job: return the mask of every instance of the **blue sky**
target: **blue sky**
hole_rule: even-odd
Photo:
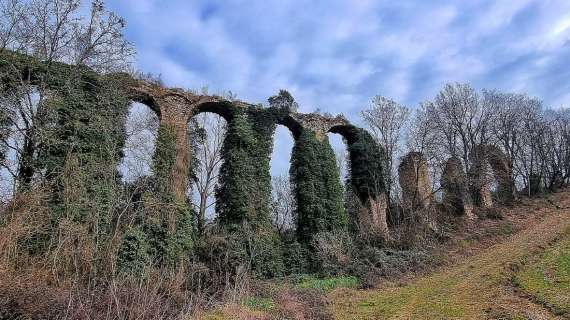
[[[546,105],[556,107],[570,104],[570,0],[465,0],[461,1],[425,0],[380,1],[358,0],[236,1],[130,0],[111,0],[107,6],[127,20],[126,36],[137,48],[137,66],[141,71],[161,74],[166,85],[194,89],[207,86],[212,93],[232,90],[240,99],[252,102],[263,102],[281,88],[288,89],[299,102],[301,111],[310,112],[317,108],[334,114],[341,113],[359,124],[359,111],[365,108],[372,96],[381,94],[413,108],[422,100],[431,99],[447,81],[469,82],[477,88],[495,88],[505,91],[524,92],[542,99]],[[280,131],[276,148],[286,148],[278,144],[284,133]]]

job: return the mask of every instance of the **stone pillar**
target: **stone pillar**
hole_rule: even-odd
[[[409,152],[402,160],[398,169],[400,186],[401,186],[404,206],[409,209],[426,209],[430,207],[432,200],[432,188],[429,177],[427,162],[421,153],[417,152]]]
[[[442,172],[441,184],[443,191],[443,204],[446,209],[455,215],[464,215],[470,219],[474,218],[472,210],[471,198],[469,194],[466,176],[460,159],[456,157],[452,157],[447,160],[443,173]]]
[[[492,197],[490,189],[491,181],[490,173],[489,171],[490,167],[486,157],[485,146],[479,145],[473,149],[470,155],[471,166],[470,171],[470,186],[473,197],[474,204],[480,207],[487,208],[492,207],[493,203]]]
[[[348,218],[343,203],[343,193],[337,168],[335,154],[325,135],[320,135],[310,129],[303,128],[295,141],[291,158],[291,178],[295,189],[294,191],[297,207],[297,234],[300,241],[306,243],[310,243],[314,235],[320,232],[334,232],[346,230],[348,226]]]
[[[175,157],[173,165],[171,169],[170,188],[177,202],[182,203],[186,201],[186,192],[188,184],[188,180],[190,153],[189,139],[187,125],[189,118],[192,113],[193,107],[187,103],[187,101],[177,96],[171,95],[163,98],[158,101],[160,109],[160,119],[161,125],[165,125],[173,129],[175,136]]]

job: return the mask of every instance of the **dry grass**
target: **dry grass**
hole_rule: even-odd
[[[190,265],[172,271],[154,270],[143,280],[115,276],[113,258],[116,252],[116,242],[110,241],[104,249],[94,247],[88,228],[63,217],[56,226],[56,239],[51,239],[39,254],[31,254],[35,237],[55,232],[44,228],[50,225],[45,196],[37,190],[33,193],[21,195],[6,208],[0,217],[0,319],[304,319],[383,319],[387,318],[402,319],[549,319],[555,317],[549,310],[518,294],[509,282],[524,261],[538,255],[570,229],[570,199],[568,192],[553,195],[550,199],[530,200],[517,207],[501,211],[503,220],[481,220],[474,224],[461,225],[449,234],[450,240],[442,247],[435,248],[431,253],[445,260],[445,266],[430,275],[422,274],[407,274],[389,283],[383,283],[378,290],[336,289],[327,294],[330,285],[337,286],[338,279],[313,281],[306,286],[276,281],[261,284],[250,281],[246,271],[234,281],[227,281],[223,291],[213,295],[205,282],[204,266]],[[214,310],[205,314],[200,310]]]

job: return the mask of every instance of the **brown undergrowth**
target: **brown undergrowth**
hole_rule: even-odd
[[[365,319],[369,316],[394,315],[417,315],[424,311],[429,316],[433,310],[415,309],[408,299],[414,296],[421,299],[423,292],[430,296],[448,297],[454,290],[437,292],[432,286],[417,286],[441,275],[442,279],[461,279],[461,270],[486,277],[495,277],[487,265],[477,265],[479,257],[488,257],[490,264],[497,262],[500,270],[514,268],[521,260],[515,257],[538,253],[549,245],[538,241],[527,244],[529,248],[519,248],[522,243],[533,236],[547,238],[560,228],[560,219],[554,215],[570,206],[568,191],[537,199],[524,199],[512,207],[490,212],[480,212],[480,218],[474,221],[457,220],[442,229],[440,243],[430,242],[428,249],[429,261],[418,269],[392,273],[376,279],[371,290],[335,289],[337,280],[303,280],[288,278],[268,281],[252,280],[245,269],[236,279],[227,282],[214,293],[206,284],[208,275],[200,264],[187,265],[174,270],[153,270],[144,279],[116,276],[114,258],[118,244],[109,240],[105,248],[96,248],[87,226],[63,218],[57,225],[57,239],[51,239],[36,255],[33,241],[53,231],[45,228],[51,225],[46,202],[41,191],[18,196],[3,212],[0,223],[0,319],[280,319],[315,319],[348,318]],[[498,280],[502,286],[501,292],[514,292],[502,295],[503,305],[483,310],[479,315],[498,319],[505,315],[518,314],[513,309],[535,310],[536,314],[546,312],[531,301],[518,296],[502,277],[510,275],[501,271]],[[513,249],[503,252],[516,258],[506,261],[487,252],[502,244]],[[452,309],[442,311],[459,317],[472,309]],[[469,290],[467,286],[449,283],[450,288]],[[523,242],[511,242],[522,237]]]

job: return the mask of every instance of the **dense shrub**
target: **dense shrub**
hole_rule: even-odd
[[[283,254],[283,258],[285,269],[286,274],[290,275],[293,274],[304,274],[310,272],[310,263],[311,253],[307,246],[303,245],[294,239],[293,241],[284,242]]]
[[[140,227],[135,227],[128,230],[123,237],[123,243],[118,253],[117,262],[118,271],[125,273],[129,273],[143,278],[146,273],[151,261],[149,253],[150,250],[147,237]]]
[[[400,275],[408,271],[417,270],[424,266],[427,260],[427,255],[422,249],[408,250],[399,250],[376,246],[360,239],[353,239],[348,233],[320,233],[315,237],[314,244],[316,257],[314,262],[320,275],[325,276],[348,275],[354,275],[366,281],[380,277],[391,277]]]

